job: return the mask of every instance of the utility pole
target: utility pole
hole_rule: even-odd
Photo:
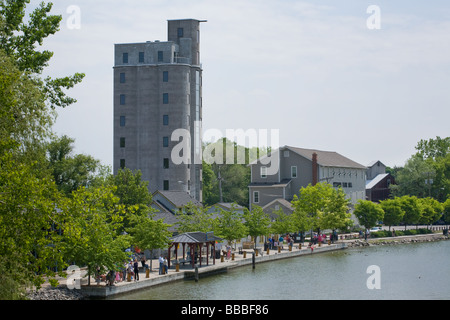
[[[220,169],[220,164],[218,167],[218,176],[217,180],[219,181],[219,191],[220,199],[220,203],[223,203],[222,185],[222,180],[223,180],[221,176]]]

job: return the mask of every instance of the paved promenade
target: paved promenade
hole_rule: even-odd
[[[187,266],[180,265],[178,272],[172,261],[168,274],[162,275],[159,274],[159,260],[154,258],[151,262],[152,270],[147,278],[145,269],[140,269],[139,277],[139,281],[120,281],[111,286],[107,286],[105,282],[96,283],[95,279],[91,276],[90,286],[87,286],[88,282],[87,277],[82,278],[81,284],[83,293],[93,297],[107,297],[113,295],[125,293],[150,287],[159,285],[170,282],[189,279],[193,281],[208,275],[225,272],[229,269],[244,266],[249,266],[253,265],[252,249],[246,249],[245,254],[234,253],[234,258],[225,259],[220,258],[215,260],[215,265],[213,265],[213,259],[209,257],[209,266],[206,265],[206,259],[203,257],[202,266],[198,264],[198,273],[195,272],[191,265]],[[260,252],[255,258],[255,266],[260,263],[289,258],[309,254],[316,254],[322,252],[345,249],[346,245],[345,241],[341,241],[333,244],[314,245],[312,250],[305,242],[299,250],[299,245],[295,244],[290,252],[288,245],[284,245],[283,250],[276,249]],[[67,284],[63,278],[59,284],[63,285]],[[150,267],[150,260],[147,260],[147,263]],[[81,275],[85,276],[85,270]]]

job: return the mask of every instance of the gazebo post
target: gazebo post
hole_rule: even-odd
[[[207,263],[207,266],[209,266],[209,243],[206,243],[207,249],[207,255],[206,259]]]
[[[169,245],[168,252],[168,269],[170,269],[170,250],[173,245],[173,243],[170,247]]]

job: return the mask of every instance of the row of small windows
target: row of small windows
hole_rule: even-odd
[[[157,54],[157,61],[159,62],[163,62],[164,60],[164,52],[162,51],[158,51]],[[139,52],[138,55],[138,59],[139,63],[144,63],[145,61],[145,52]],[[128,64],[129,62],[129,53],[125,52],[122,57],[123,64]]]
[[[125,127],[126,125],[126,116],[120,116],[120,127]],[[169,115],[163,115],[163,124],[164,126],[168,126],[169,124]]]
[[[339,187],[348,188],[352,188],[352,182],[334,182],[333,185],[333,187],[337,188]]]
[[[120,105],[126,105],[126,95],[124,94],[120,94],[120,99],[119,97],[120,103]],[[163,93],[163,104],[169,104],[169,93]]]
[[[163,82],[169,82],[169,72],[167,71],[163,71]],[[120,83],[126,83],[126,73],[120,73]]]

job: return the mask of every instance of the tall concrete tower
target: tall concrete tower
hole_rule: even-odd
[[[140,43],[115,44],[114,84],[114,155],[113,168],[115,175],[120,168],[141,169],[143,180],[149,181],[149,192],[158,190],[185,191],[198,201],[202,201],[202,174],[201,155],[202,85],[202,67],[200,63],[200,23],[205,21],[190,19],[168,20],[168,41],[161,42],[157,40]],[[173,157],[174,152],[178,157],[178,149],[183,139],[174,139],[173,133],[180,130],[189,133],[190,138],[188,145],[190,150],[189,160],[179,164]]]

